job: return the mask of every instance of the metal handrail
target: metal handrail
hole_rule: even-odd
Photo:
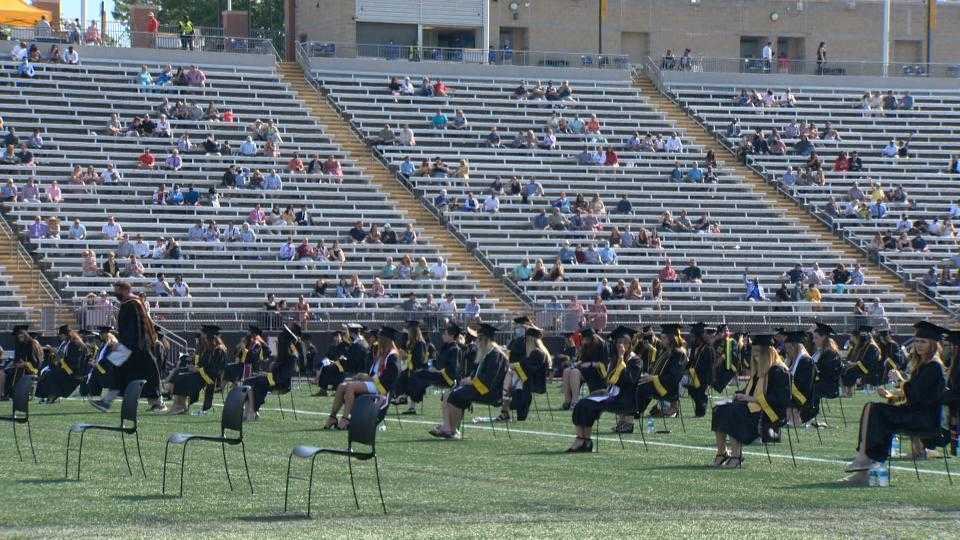
[[[11,259],[12,258],[17,261],[17,269],[34,269],[36,265],[31,256],[21,243],[19,238],[10,226],[5,219],[0,219],[0,231],[9,241]],[[56,289],[39,268],[36,268],[36,281],[41,290],[47,295],[56,308],[61,305],[62,299]]]
[[[833,75],[889,77],[894,78],[910,77],[937,78],[960,78],[960,63],[891,62],[887,64],[881,62],[862,59],[830,59],[822,63],[804,59],[774,59],[769,62],[759,58],[747,57],[736,58],[722,57],[701,57],[690,58],[681,63],[680,58],[663,58],[653,63],[668,71],[688,71],[698,73],[745,73],[768,74]]]

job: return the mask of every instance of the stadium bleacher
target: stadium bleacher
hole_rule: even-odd
[[[21,202],[5,205],[8,217],[25,232],[35,216],[58,217],[64,226],[60,237],[29,241],[66,299],[78,299],[108,288],[113,278],[82,275],[81,251],[92,248],[101,264],[109,251],[117,251],[117,244],[99,233],[108,216],[114,216],[131,239],[140,233],[150,246],[160,237],[177,239],[185,256],[181,259],[142,259],[144,277],[131,280],[148,294],[157,317],[226,323],[247,321],[261,311],[268,292],[288,301],[290,309],[302,293],[324,321],[400,319],[410,315],[397,313],[406,293],[415,292],[421,300],[452,292],[461,307],[478,295],[484,318],[500,316],[493,299],[452,266],[446,280],[385,279],[386,297],[376,299],[338,298],[334,293],[339,279],[358,275],[368,289],[389,256],[399,261],[404,255],[434,263],[441,254],[428,238],[420,237],[416,244],[376,245],[350,243],[347,230],[358,220],[402,231],[408,222],[340,148],[332,143],[272,67],[200,64],[208,79],[206,87],[142,87],[136,81],[141,61],[84,60],[80,66],[37,64],[36,79],[15,79],[15,66],[3,61],[0,89],[5,125],[25,138],[38,126],[46,139],[42,149],[32,150],[38,165],[34,171],[19,165],[0,164],[0,174],[22,187],[31,176],[44,188],[58,180],[63,193],[63,203]],[[232,110],[239,119],[233,123],[170,119],[175,138],[186,132],[197,146],[212,132],[218,141],[229,141],[235,153],[247,135],[246,128],[256,118],[276,121],[283,139],[279,157],[188,154],[180,171],[136,169],[137,157],[149,147],[160,165],[174,144],[168,137],[105,136],[102,129],[115,111],[127,126],[134,115],[155,114],[164,97]],[[188,228],[199,220],[215,220],[223,233],[226,226],[241,224],[256,204],[269,208],[304,207],[310,224],[256,228],[257,239],[254,243],[186,241]],[[330,244],[338,239],[346,255],[346,263],[278,261],[279,246],[289,237]],[[230,164],[266,172],[275,168],[283,177],[283,190],[241,189],[221,186],[223,171]],[[343,165],[343,183],[335,183],[330,175],[286,173],[286,164],[297,153],[305,160],[335,156]],[[159,185],[192,187],[203,195],[201,206],[152,205],[152,195]],[[74,163],[100,171],[113,162],[124,178],[118,183],[88,186],[69,182]],[[155,297],[151,284],[160,271],[170,280],[180,274],[190,287],[191,298]],[[87,227],[86,240],[70,240],[66,231],[75,218]],[[324,277],[330,286],[325,298],[312,297],[314,281]],[[211,187],[220,194],[220,207],[212,207],[205,196]],[[147,62],[151,73],[159,72],[163,64]]]
[[[743,132],[780,130],[793,119],[813,122],[821,131],[827,121],[840,133],[841,140],[814,140],[814,146],[824,165],[826,185],[798,185],[789,189],[796,198],[832,224],[844,236],[862,248],[869,249],[876,234],[895,231],[897,222],[903,216],[910,220],[943,221],[949,216],[948,207],[960,199],[957,174],[947,173],[948,162],[957,154],[956,107],[960,100],[960,92],[946,90],[893,89],[899,99],[908,90],[915,100],[912,110],[863,111],[861,99],[865,92],[885,91],[889,88],[857,88],[838,86],[795,86],[790,88],[796,99],[795,107],[739,107],[733,102],[743,87],[734,85],[675,82],[668,87],[682,105],[733,146],[739,144],[739,138],[725,138],[725,128],[733,119],[739,119]],[[879,250],[880,261],[893,269],[906,280],[916,283],[933,267],[938,275],[944,267],[955,273],[956,238],[952,235],[924,234],[928,251]],[[888,213],[880,219],[828,215],[825,210],[832,197],[842,205],[849,200],[848,192],[856,185],[869,195],[873,181],[887,191],[901,186],[907,194],[909,203],[887,202]],[[788,167],[798,168],[804,164],[806,156],[789,155],[750,155],[747,161],[772,179],[780,179]],[[920,287],[936,300],[956,313],[960,300],[960,288],[955,283]],[[833,164],[840,152],[858,152],[863,164],[862,172],[834,171]],[[909,140],[910,158],[904,159],[882,157],[881,150],[892,140]],[[781,85],[769,88],[777,95],[783,95],[787,88]],[[784,138],[788,148],[797,140]]]
[[[801,263],[808,271],[816,262],[828,274],[837,263],[852,264],[789,218],[777,212],[720,162],[717,184],[676,183],[669,179],[676,158],[686,170],[694,161],[705,162],[704,149],[686,142],[682,155],[625,150],[626,141],[635,132],[669,135],[677,129],[645,101],[626,76],[620,81],[572,80],[576,100],[557,110],[547,101],[511,99],[511,94],[522,81],[518,78],[487,76],[443,76],[452,91],[448,97],[391,96],[386,87],[390,76],[409,77],[417,83],[430,67],[409,68],[400,63],[395,71],[349,72],[321,62],[312,69],[314,80],[366,138],[373,140],[386,124],[395,130],[407,124],[415,131],[416,146],[387,145],[379,147],[385,160],[397,167],[407,155],[416,163],[438,157],[455,168],[460,159],[469,160],[470,179],[412,176],[407,180],[428,204],[445,188],[450,198],[462,202],[469,191],[481,201],[496,178],[507,184],[512,176],[539,181],[546,192],[525,205],[518,197],[503,196],[497,214],[448,209],[444,215],[454,227],[482,252],[490,264],[510,280],[511,270],[524,259],[543,260],[549,270],[565,239],[583,245],[608,238],[610,226],[657,229],[661,213],[687,211],[693,220],[705,213],[722,228],[720,234],[661,231],[663,250],[642,247],[617,250],[617,265],[567,265],[565,281],[519,282],[538,310],[575,295],[587,303],[595,296],[599,280],[640,279],[646,294],[642,300],[610,300],[611,320],[691,320],[773,322],[815,317],[850,320],[855,298],[880,298],[892,323],[903,324],[917,319],[916,306],[868,275],[865,284],[836,293],[829,284],[822,286],[823,302],[752,302],[744,299],[744,272],[757,275],[771,298],[784,272]],[[569,196],[599,194],[610,212],[624,193],[633,204],[633,215],[607,214],[603,232],[531,230],[530,220],[539,209],[547,209],[562,191]],[[582,134],[558,134],[559,149],[513,149],[509,143],[518,130],[533,129],[538,138],[555,109],[569,120],[597,115],[603,124],[601,138],[593,140]],[[704,272],[703,284],[665,283],[663,302],[651,299],[647,287],[669,258],[678,271],[694,258]],[[608,144],[618,149],[620,167],[579,165],[576,158],[582,150]],[[435,129],[429,119],[440,110],[451,117],[460,108],[468,118],[469,130]],[[498,126],[504,146],[492,149],[484,140],[491,126]]]

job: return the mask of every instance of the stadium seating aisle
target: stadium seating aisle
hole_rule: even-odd
[[[39,65],[36,79],[7,79],[12,66],[5,62],[0,98],[4,103],[5,131],[13,128],[24,141],[38,127],[44,140],[42,148],[32,149],[36,167],[0,162],[0,175],[22,189],[32,177],[42,191],[38,200],[4,204],[8,217],[29,236],[34,217],[57,218],[62,225],[59,237],[30,239],[30,244],[54,278],[65,299],[81,299],[108,287],[113,278],[83,271],[83,250],[94,250],[98,266],[121,246],[100,232],[111,215],[132,241],[140,234],[151,250],[159,238],[178,240],[183,258],[141,257],[143,276],[129,278],[147,294],[159,319],[178,320],[189,317],[228,324],[245,322],[262,310],[267,294],[274,294],[292,309],[298,295],[306,296],[315,316],[327,321],[397,319],[402,302],[411,291],[420,301],[452,292],[460,307],[477,295],[484,317],[498,317],[495,300],[465,277],[465,273],[452,266],[446,279],[383,279],[387,295],[381,298],[338,297],[336,291],[339,282],[357,276],[368,290],[390,257],[398,264],[406,256],[432,265],[444,254],[422,238],[411,244],[378,245],[353,243],[347,233],[357,220],[382,227],[389,223],[399,235],[409,224],[383,193],[379,192],[346,154],[328,138],[273,69],[200,64],[207,77],[207,86],[142,87],[135,82],[140,63],[87,61],[82,66]],[[221,113],[230,109],[237,118],[235,122],[170,119],[173,137],[108,135],[103,133],[112,112],[118,113],[125,127],[135,115],[150,114],[155,121],[164,97],[174,104],[181,99],[205,109],[211,102]],[[224,239],[230,226],[241,226],[258,203],[266,212],[302,209],[307,219],[299,224],[254,226],[255,241],[206,241],[188,236],[191,228],[201,219],[206,229],[213,223]],[[311,244],[340,242],[346,261],[281,261],[277,256],[288,237],[298,244],[306,237]],[[254,119],[271,120],[280,128],[279,156],[263,156],[264,141],[256,141],[260,151],[254,156],[237,155]],[[281,189],[258,189],[223,186],[223,173],[229,164],[265,173],[275,169],[283,179]],[[287,172],[287,164],[296,154],[304,161],[335,159],[342,164],[342,182],[331,174]],[[200,205],[154,205],[153,196],[161,183],[169,193],[176,186],[200,193]],[[103,173],[108,163],[113,163],[123,179],[95,186],[70,181],[75,165]],[[161,271],[171,283],[176,275],[189,284],[190,297],[156,296],[153,284]],[[161,166],[183,133],[190,136],[195,150],[183,153],[183,167],[176,171]],[[228,156],[204,152],[200,144],[211,133],[219,143],[228,142],[235,154]],[[153,152],[159,165],[156,169],[137,168],[138,159],[146,148]],[[67,231],[77,219],[87,230],[85,239],[73,239]],[[59,183],[63,201],[50,201],[46,195],[55,180]],[[322,299],[313,293],[317,279],[325,279],[329,288]],[[163,65],[149,64],[155,74]],[[220,205],[212,204],[214,190]],[[117,259],[122,272],[126,261]]]
[[[916,306],[868,275],[865,283],[836,290],[828,280],[821,285],[822,302],[753,302],[745,299],[744,273],[757,276],[771,299],[785,272],[800,263],[808,271],[817,263],[829,275],[836,264],[854,264],[815,240],[815,236],[775,210],[721,162],[717,169],[718,183],[679,183],[670,179],[676,160],[685,173],[695,161],[705,167],[705,150],[685,140],[682,154],[630,150],[626,142],[635,133],[668,136],[677,130],[632,87],[630,81],[571,81],[577,101],[556,109],[547,101],[511,99],[519,79],[480,77],[443,78],[452,91],[447,97],[393,96],[386,90],[389,76],[408,76],[419,84],[421,73],[345,73],[315,68],[313,76],[363,135],[373,141],[386,125],[396,131],[406,124],[415,132],[415,146],[397,143],[379,146],[384,158],[398,168],[407,156],[417,165],[440,158],[450,168],[450,175],[410,175],[409,182],[429,204],[442,194],[451,201],[444,212],[450,223],[482,252],[509,279],[517,280],[516,267],[526,259],[532,266],[541,259],[548,271],[567,240],[573,247],[595,245],[601,249],[612,228],[659,231],[663,249],[646,247],[618,248],[616,264],[568,264],[563,282],[520,280],[519,284],[540,309],[550,309],[574,296],[589,304],[596,295],[601,278],[612,284],[637,278],[645,291],[642,299],[612,299],[606,302],[613,322],[621,318],[777,321],[800,316],[851,320],[856,298],[880,299],[891,322],[908,324],[917,318]],[[600,230],[537,230],[530,225],[538,210],[547,209],[563,193],[570,197],[599,195],[607,208]],[[557,133],[558,148],[514,148],[511,142],[517,133],[533,129],[538,141],[556,111],[565,119],[586,121],[595,113],[602,125],[599,135]],[[461,206],[471,193],[481,207],[496,180],[506,187],[514,176],[542,184],[543,192],[524,202],[520,196],[501,195],[496,213],[466,210]],[[678,273],[693,258],[704,273],[701,283],[666,282],[661,300],[650,296],[650,282],[670,260]],[[658,227],[665,210],[676,216],[685,210],[692,221],[702,217],[718,225],[720,233],[676,232]],[[618,167],[578,164],[582,152],[609,145],[619,153]],[[468,120],[468,129],[438,128],[432,120],[439,110],[451,119],[461,109]],[[623,194],[632,202],[632,214],[617,214],[612,211]],[[492,126],[497,126],[503,145],[491,147],[486,138]],[[465,159],[469,177],[452,171],[463,166]]]
[[[726,127],[737,118],[743,133],[781,131],[792,121],[812,122],[821,132],[828,121],[840,135],[840,140],[813,140],[813,146],[823,163],[826,179],[825,185],[808,184],[792,186],[793,194],[860,246],[872,250],[878,233],[887,245],[878,251],[880,261],[895,269],[905,280],[920,282],[932,268],[937,278],[923,283],[933,297],[955,312],[960,301],[960,290],[955,275],[956,236],[949,229],[950,208],[960,199],[960,187],[956,186],[957,173],[947,173],[948,164],[955,155],[958,136],[954,128],[959,92],[947,90],[910,91],[914,104],[913,109],[864,111],[862,101],[864,93],[878,90],[841,87],[795,87],[791,89],[796,101],[793,107],[768,107],[734,106],[741,88],[724,85],[683,83],[671,83],[670,90],[683,105],[734,146],[740,143],[740,137],[726,137]],[[798,171],[806,165],[807,156],[754,154],[747,157],[750,163],[774,178],[781,179],[790,166]],[[914,225],[921,220],[929,224],[939,222],[947,232],[923,231],[921,235],[927,249],[897,249],[894,244],[902,232],[907,232],[910,241],[917,237]],[[888,193],[900,186],[906,194],[906,201],[886,200],[881,214],[870,215],[871,196],[876,187]],[[833,170],[840,152],[855,152],[861,157],[862,171]],[[888,158],[881,152],[892,141],[909,141],[909,158]],[[846,213],[856,188],[862,191],[868,199]],[[897,230],[901,217],[912,223],[903,230]],[[787,92],[785,87],[772,87],[771,91],[778,96]],[[788,149],[798,138],[783,137]],[[840,213],[829,211],[832,200],[837,203]],[[945,268],[951,275],[946,280],[940,275]],[[902,98],[906,91],[895,91],[896,98]]]

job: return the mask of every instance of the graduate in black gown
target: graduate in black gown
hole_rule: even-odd
[[[210,396],[209,403],[205,400],[202,410],[208,410],[212,405],[213,389],[220,383],[226,364],[228,351],[220,336],[220,327],[213,325],[204,325],[201,329],[198,351],[194,363],[184,368],[172,378],[170,392],[174,397],[174,403],[168,414],[175,415],[188,414],[191,404],[198,402],[200,390],[206,390],[206,394]]]
[[[355,397],[361,395],[376,395],[385,405],[398,379],[401,367],[401,353],[396,344],[402,340],[402,334],[392,327],[384,326],[376,333],[377,345],[373,347],[374,357],[368,372],[357,374],[352,378],[341,383],[337,388],[328,418],[323,429],[348,429],[351,413]],[[342,410],[342,414],[339,420],[337,416]]]
[[[99,345],[91,361],[86,380],[87,397],[91,399],[98,399],[104,390],[116,388],[115,367],[107,358],[109,354],[118,343],[112,327],[108,326],[100,326],[98,330],[97,337],[99,341]]]
[[[7,400],[11,398],[14,387],[20,378],[26,375],[37,375],[43,360],[42,348],[36,338],[36,334],[29,333],[29,325],[15,325],[12,331],[15,341],[14,358],[0,372],[0,400]]]
[[[407,324],[407,340],[404,344],[397,343],[402,347],[405,357],[401,372],[397,380],[394,392],[393,402],[397,404],[409,404],[408,409],[401,414],[416,415],[417,411],[416,407],[419,402],[410,398],[410,394],[413,389],[411,383],[413,375],[418,371],[427,368],[429,359],[428,353],[429,349],[419,320],[410,320]]]
[[[740,347],[738,341],[733,336],[726,324],[719,324],[714,331],[712,341],[715,353],[715,364],[712,388],[719,393],[723,392],[729,383],[735,379],[739,370],[739,361]]]
[[[705,416],[708,402],[707,392],[713,381],[715,358],[715,351],[711,341],[714,329],[708,329],[701,321],[691,326],[691,337],[690,358],[687,368],[687,373],[683,380],[689,394],[694,403],[695,417],[699,418]]]
[[[593,447],[591,436],[593,425],[597,422],[604,411],[615,412],[618,416],[618,421],[614,431],[624,433],[632,432],[632,421],[627,430],[623,418],[632,418],[636,408],[636,390],[641,374],[641,360],[632,350],[631,343],[635,330],[620,326],[611,333],[610,339],[615,351],[611,356],[606,373],[607,388],[578,401],[573,409],[572,418],[575,429],[575,440],[566,451],[570,453],[591,452]]]
[[[80,384],[85,376],[91,354],[90,350],[78,332],[62,326],[58,332],[64,339],[58,347],[53,365],[45,367],[41,372],[36,391],[41,403],[54,403],[62,398],[69,397]]]
[[[839,391],[843,369],[843,362],[840,356],[840,350],[835,340],[835,330],[830,326],[821,322],[815,322],[816,326],[812,332],[815,351],[812,357],[817,367],[814,391],[815,398],[818,402],[822,399],[834,399],[839,397]],[[822,420],[818,420],[821,427],[827,426]]]
[[[955,457],[958,453],[957,442],[957,436],[960,431],[960,331],[951,330],[947,337],[950,347],[948,372],[947,385],[943,398],[943,403],[948,409],[948,423],[951,437],[950,451]]]
[[[710,429],[715,432],[717,451],[713,466],[725,468],[739,468],[743,463],[742,447],[763,436],[772,438],[772,434],[784,420],[790,401],[790,375],[774,345],[773,334],[752,335],[750,379],[744,391],[735,394],[733,400],[714,406]]]
[[[533,394],[543,394],[546,390],[547,377],[552,367],[552,356],[543,341],[544,332],[531,323],[525,327],[525,334],[522,341],[524,349],[521,356],[515,356],[511,350],[509,358],[511,368],[505,379],[510,382],[504,384],[504,399],[502,403],[501,413],[497,420],[510,420],[510,410],[517,410],[517,421],[523,421],[527,418],[532,401]]]
[[[845,389],[845,394],[848,398],[853,395],[855,386],[859,383],[877,386],[882,383],[880,378],[883,373],[880,350],[871,333],[872,327],[860,325],[851,332],[851,341],[844,370],[840,379]]]
[[[568,410],[579,398],[581,385],[585,382],[590,393],[605,389],[606,365],[609,359],[609,354],[608,344],[590,327],[580,330],[581,342],[577,357],[574,359],[573,366],[564,371],[562,378],[563,401],[561,409]]]
[[[224,380],[237,385],[242,381],[250,377],[255,373],[263,370],[270,355],[269,348],[263,336],[263,332],[258,326],[250,325],[246,336],[242,339],[236,350],[236,361],[227,365],[224,372]]]
[[[657,350],[656,361],[649,367],[649,372],[641,376],[637,391],[637,412],[644,415],[652,400],[668,402],[677,401],[679,394],[679,387],[689,361],[689,356],[686,343],[681,334],[682,325],[676,324],[665,324],[660,326],[662,331],[660,339],[661,345]]]
[[[877,393],[885,402],[873,402],[865,405],[861,415],[856,458],[847,466],[846,471],[854,473],[842,481],[847,484],[866,485],[868,481],[868,472],[874,465],[881,464],[889,458],[892,439],[896,432],[905,430],[920,432],[941,433],[942,400],[946,385],[946,372],[940,356],[942,336],[950,331],[925,321],[915,324],[914,353],[911,357],[910,376],[906,379],[900,371],[891,371],[891,378],[899,382],[899,389],[891,391],[879,386]],[[938,436],[947,437],[946,432]]]
[[[296,372],[299,357],[304,354],[303,333],[301,328],[297,323],[283,324],[283,330],[278,337],[276,358],[262,371],[243,381],[252,389],[253,399],[247,401],[246,420],[255,420],[259,418],[258,411],[265,401],[267,395],[271,392],[288,393],[291,389],[292,379]]]
[[[454,323],[450,323],[444,330],[441,337],[442,342],[432,366],[416,371],[413,376],[410,383],[410,396],[413,401],[422,402],[426,389],[432,386],[443,388],[452,388],[459,379],[462,353],[460,346],[462,328]]]
[[[819,414],[819,401],[815,395],[816,366],[805,346],[807,331],[795,331],[789,333],[785,345],[785,355],[791,378],[791,401],[788,411],[788,418],[792,426],[804,425]]]
[[[509,367],[507,353],[494,339],[498,330],[495,326],[482,322],[477,331],[476,368],[474,372],[462,378],[459,383],[448,395],[443,407],[443,414],[441,423],[428,432],[433,436],[445,439],[457,439],[461,436],[458,430],[465,409],[475,402],[492,403],[500,400],[505,376]]]
[[[506,347],[508,362],[512,368],[505,377],[501,407],[501,412],[495,421],[511,421],[510,409],[515,408],[512,404],[514,386],[520,387],[516,373],[515,366],[521,366],[526,356],[526,330],[532,326],[532,322],[526,314],[513,319],[512,337]]]
[[[898,370],[902,372],[906,371],[907,355],[903,347],[894,338],[887,327],[878,331],[875,340],[879,348],[882,365],[881,372],[879,379],[881,385],[888,380],[887,374],[892,370]]]
[[[351,361],[351,349],[362,349],[363,356],[369,356],[369,346],[361,333],[364,327],[356,323],[345,324],[340,331],[333,334],[324,359],[318,371],[315,381],[319,388],[315,396],[327,396],[327,389],[334,389],[347,378],[364,371],[365,358],[362,362]]]

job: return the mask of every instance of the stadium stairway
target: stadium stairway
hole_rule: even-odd
[[[74,315],[69,306],[59,305],[57,301],[40,282],[45,279],[39,266],[20,245],[19,240],[4,220],[0,219],[0,267],[0,271],[23,299],[23,307],[30,309],[30,315],[22,322],[48,334],[58,326],[63,324],[74,325]],[[54,312],[53,324],[44,325],[41,314],[44,308],[52,308]]]
[[[431,242],[441,247],[450,265],[467,272],[478,286],[492,292],[496,297],[497,305],[509,313],[525,313],[529,310],[523,301],[499,279],[493,276],[476,256],[455,237],[396,177],[382,162],[375,157],[371,149],[358,138],[350,125],[307,80],[299,64],[292,62],[282,62],[279,66],[279,71],[284,82],[288,83],[316,120],[325,127],[325,131],[372,179],[372,183],[389,196],[391,200],[407,219],[413,220],[417,227],[422,227]]]
[[[726,156],[724,165],[732,168],[735,173],[745,179],[755,192],[762,195],[768,203],[808,230],[821,241],[829,244],[831,248],[858,262],[890,290],[904,294],[904,301],[916,303],[917,310],[946,318],[950,315],[945,309],[929,300],[907,285],[893,272],[879,265],[850,243],[836,236],[828,226],[811,215],[806,209],[795,203],[769,183],[759,174],[742,164],[730,150],[724,146],[703,126],[696,121],[671,99],[660,92],[652,81],[644,74],[634,74],[634,85],[642,91],[650,103],[686,133],[696,144],[701,145],[707,150],[712,150],[717,157]]]

